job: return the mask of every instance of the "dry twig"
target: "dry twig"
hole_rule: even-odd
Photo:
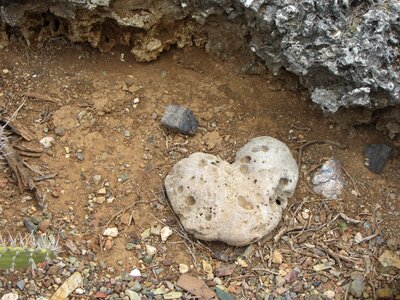
[[[341,149],[343,149],[347,148],[347,145],[339,143],[339,142],[328,140],[311,140],[301,145],[297,148],[299,152],[298,153],[298,164],[299,168],[301,164],[301,159],[303,150],[307,147],[316,144],[327,144],[335,146]]]

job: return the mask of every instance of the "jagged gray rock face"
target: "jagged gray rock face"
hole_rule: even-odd
[[[12,1],[0,1],[0,45],[6,45],[3,22],[11,26],[19,26],[23,35],[28,41],[32,39],[43,40],[48,36],[65,34],[74,42],[90,42],[92,46],[106,51],[119,44],[132,46],[132,52],[139,61],[153,60],[172,45],[205,47],[209,53],[223,59],[241,48],[247,47],[263,61],[265,65],[276,73],[285,69],[297,75],[303,85],[309,89],[314,102],[320,105],[324,111],[335,112],[341,107],[360,106],[375,109],[400,104],[400,66],[399,62],[400,2],[396,0],[209,0],[200,1],[156,0],[151,1],[97,0]],[[48,28],[37,19],[37,14],[49,13],[59,18],[60,25]],[[41,25],[45,28],[35,33],[31,29]]]
[[[340,107],[361,106],[379,108],[400,103],[399,50],[400,16],[400,4],[397,0],[387,1],[304,0],[300,1],[291,0],[249,1],[243,3],[252,10],[251,14],[255,30],[251,43],[252,50],[265,60],[266,64],[276,72],[283,67],[299,76],[302,84],[311,90],[313,101],[329,112],[336,112]]]

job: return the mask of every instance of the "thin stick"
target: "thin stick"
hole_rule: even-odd
[[[297,148],[299,152],[298,155],[298,164],[299,168],[301,164],[301,159],[303,150],[307,147],[316,144],[327,144],[335,146],[341,149],[343,149],[347,148],[347,145],[339,143],[334,141],[328,140],[311,140],[301,145]]]
[[[114,214],[104,226],[104,227],[108,227],[108,226],[114,219],[115,218],[134,206],[139,203],[144,203],[142,202],[148,203],[145,201],[139,201],[135,202],[121,210]]]
[[[353,178],[346,169],[345,169],[343,165],[342,164],[342,168],[345,173],[350,179],[356,191],[358,196],[362,195],[361,194]]]
[[[294,227],[290,227],[292,228],[285,227],[279,231],[277,235],[274,237],[274,241],[275,243],[279,241],[281,237],[288,233],[292,231],[296,231],[304,229],[303,228],[303,226],[296,226]]]
[[[63,101],[60,99],[52,98],[52,97],[33,92],[28,92],[24,93],[24,96],[31,98],[33,98],[37,100],[46,101],[56,103],[60,103]]]
[[[49,175],[44,175],[36,177],[35,177],[32,179],[36,182],[48,180],[53,179],[55,178],[57,174],[47,174]]]
[[[318,243],[319,249],[325,252],[332,257],[336,261],[339,266],[339,268],[342,268],[342,264],[340,259],[337,254],[328,247],[325,245],[321,243]]]

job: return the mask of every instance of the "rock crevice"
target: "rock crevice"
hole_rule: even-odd
[[[21,0],[17,1],[0,1],[0,49],[8,45],[7,31],[16,26],[28,43],[33,41],[42,42],[55,36],[65,36],[74,42],[87,42],[103,51],[109,51],[117,45],[128,45],[138,61],[148,61],[156,59],[160,53],[175,45],[180,48],[191,46],[203,47],[211,54],[224,60],[241,51],[254,53],[270,69],[276,74],[285,69],[297,75],[304,86],[310,90],[312,101],[320,105],[324,111],[335,112],[342,107],[360,106],[375,109],[393,106],[400,103],[399,47],[400,15],[400,3],[395,0],[356,1],[346,0],[239,0],[178,1],[174,0],[135,1],[113,0],[76,0],[32,1]]]

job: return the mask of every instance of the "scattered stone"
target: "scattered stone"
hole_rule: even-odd
[[[74,290],[82,285],[83,281],[81,274],[82,273],[76,272],[75,272],[64,282],[50,298],[50,300],[64,300],[68,298],[69,296]]]
[[[50,137],[45,137],[40,140],[40,144],[46,149],[50,148],[54,145],[55,141],[54,138],[49,136]]]
[[[172,131],[180,133],[187,135],[194,135],[197,131],[198,123],[192,111],[184,106],[176,105],[171,104],[166,107],[164,114],[161,120],[162,125],[166,127]]]
[[[363,276],[361,273],[357,272],[353,272],[351,275],[352,281],[350,284],[349,291],[354,297],[358,297],[359,298],[362,296],[365,289],[365,285]]]
[[[213,155],[202,153],[195,153],[177,163],[165,179],[165,187],[172,206],[186,230],[197,238],[209,241],[218,240],[234,246],[242,246],[257,241],[270,232],[277,226],[281,218],[283,209],[287,207],[287,200],[294,192],[298,178],[298,167],[289,148],[283,143],[271,137],[260,137],[252,140],[245,145],[237,152],[235,162],[230,164]],[[204,194],[204,189],[210,192]]]
[[[130,276],[135,277],[140,277],[142,276],[140,270],[136,269],[133,269],[129,274]]]
[[[129,174],[127,173],[122,173],[118,178],[118,182],[122,183],[127,181],[129,178]]]
[[[93,178],[93,182],[96,186],[97,185],[101,182],[102,176],[100,175],[94,175]]]
[[[106,236],[113,237],[117,237],[118,235],[118,229],[115,227],[111,228],[108,228],[104,230],[103,235]]]
[[[361,233],[359,232],[358,232],[355,234],[354,241],[357,245],[358,244],[362,242],[363,241],[363,237]]]
[[[0,300],[18,300],[19,298],[18,294],[10,293],[6,293],[8,294],[4,294],[1,298]]]
[[[150,237],[151,233],[150,228],[149,228],[145,230],[141,233],[141,239],[144,240]]]
[[[76,156],[79,161],[83,161],[84,159],[84,154],[81,152],[77,152]]]
[[[399,269],[400,269],[400,257],[397,255],[388,250],[386,250],[378,259],[381,264],[384,268],[389,268],[393,267]]]
[[[390,288],[381,288],[376,291],[376,297],[379,299],[392,299],[393,294],[393,290]]]
[[[146,251],[148,255],[153,256],[157,253],[157,248],[154,247],[150,245],[146,245]]]
[[[173,234],[173,231],[167,226],[166,226],[162,228],[160,232],[162,242],[166,242],[169,237]]]
[[[34,224],[31,218],[25,218],[23,222],[25,226],[29,233],[35,233],[37,230],[37,225]]]
[[[182,292],[173,291],[168,293],[167,293],[163,295],[164,299],[177,299],[181,298],[183,294]]]
[[[107,293],[106,293],[103,291],[99,291],[95,293],[93,297],[96,299],[104,299],[108,297]]]
[[[104,249],[108,250],[112,249],[113,245],[113,240],[111,239],[106,239],[105,243],[104,244]]]
[[[329,291],[325,291],[323,295],[328,299],[335,299],[335,292],[331,290],[327,290]]]
[[[337,199],[338,196],[341,195],[343,188],[345,184],[345,179],[342,172],[342,168],[341,164],[338,160],[334,159],[328,159],[323,165],[314,175],[312,179],[313,186],[313,190],[315,193],[323,195],[326,199]]]
[[[55,133],[57,136],[61,136],[60,137],[65,135],[65,131],[64,127],[59,126],[61,127],[56,127],[55,129]]]
[[[179,264],[179,272],[182,274],[184,274],[188,272],[189,271],[189,267],[187,265],[183,264]]]
[[[216,286],[215,291],[217,295],[220,300],[235,300],[236,298],[232,295],[224,291],[218,287],[217,288]]]
[[[77,120],[80,121],[87,115],[87,111],[85,110],[78,112],[76,115]]]
[[[97,192],[98,195],[106,195],[107,193],[107,192],[106,188],[102,187],[104,188],[99,189]]]
[[[328,262],[320,264],[318,264],[313,266],[314,271],[318,272],[321,271],[327,270],[331,268],[332,268],[332,263]]]
[[[281,264],[283,262],[283,258],[282,253],[278,250],[274,250],[273,255],[272,262],[276,264]]]
[[[22,291],[24,290],[25,286],[25,281],[23,280],[19,280],[16,284],[17,288]]]
[[[129,298],[131,300],[141,300],[141,297],[134,291],[127,289],[126,291],[125,289],[125,293]]]
[[[129,130],[125,130],[124,133],[124,137],[128,138],[129,137],[131,136],[131,132]]]
[[[393,148],[387,145],[383,144],[368,144],[365,148],[365,159],[364,163],[367,168],[371,171],[377,174],[381,174],[383,170],[386,162],[393,154]]]
[[[202,264],[203,271],[207,273],[208,274],[213,274],[213,269],[211,264],[205,260],[204,261],[203,259]]]
[[[156,224],[152,226],[151,225],[150,231],[152,236],[153,235],[160,236],[162,227],[161,226],[160,224]]]
[[[208,287],[204,281],[194,277],[184,274],[180,276],[176,285],[187,291],[193,295],[206,300],[210,299],[216,296],[216,294]]]
[[[397,238],[393,237],[387,240],[387,245],[392,251],[396,251],[398,248],[399,244],[399,240]]]
[[[215,270],[215,275],[218,277],[222,277],[231,275],[234,271],[236,267],[236,265],[234,264],[223,264],[219,267],[216,267]]]
[[[286,283],[290,283],[294,282],[297,278],[298,272],[297,274],[296,270],[293,270],[287,274],[284,278],[286,282]]]
[[[277,275],[275,278],[275,282],[276,286],[280,287],[284,285],[285,284],[285,280],[284,277],[280,276],[282,275]]]
[[[47,219],[43,220],[43,221],[39,223],[38,227],[41,232],[45,233],[50,226],[51,225],[51,221]]]

